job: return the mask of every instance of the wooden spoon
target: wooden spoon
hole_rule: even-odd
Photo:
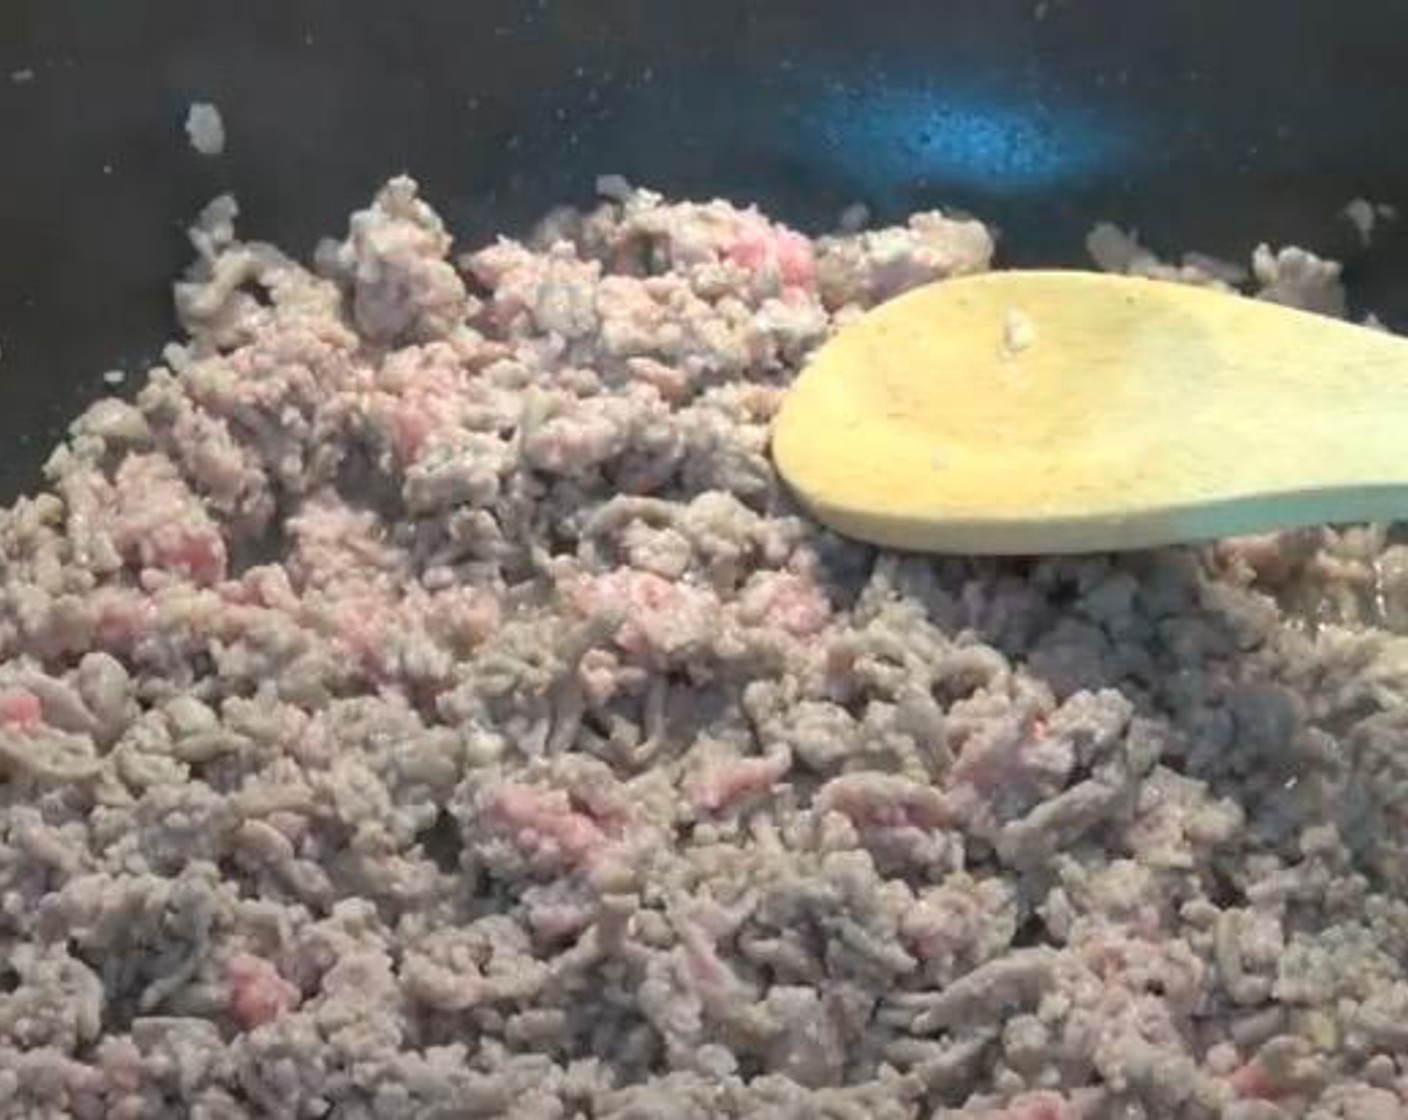
[[[1253,299],[1173,283],[1090,273],[1010,271],[936,283],[903,295],[854,321],[817,352],[784,401],[773,431],[773,457],[783,477],[817,518],[841,534],[908,551],[1028,555],[1131,549],[1329,522],[1388,520],[1408,516],[1408,340]]]

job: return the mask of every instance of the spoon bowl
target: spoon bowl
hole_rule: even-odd
[[[1320,523],[1394,519],[1408,513],[1408,342],[1394,335],[1226,292],[1161,281],[1083,272],[1010,271],[934,283],[892,300],[851,323],[816,353],[784,401],[773,430],[773,457],[783,477],[815,517],[842,534],[885,546],[921,552],[1004,554],[1064,553],[1135,549]]]

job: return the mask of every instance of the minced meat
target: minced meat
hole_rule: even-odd
[[[195,102],[190,105],[185,122],[185,128],[192,148],[202,156],[213,157],[222,154],[225,148],[226,133],[222,116],[217,106],[207,102]]]
[[[1391,526],[1320,529],[1137,554],[997,561],[897,556],[837,538],[798,512],[768,460],[768,425],[798,365],[843,321],[911,286],[989,268],[994,243],[981,223],[932,212],[899,226],[810,239],[747,207],[669,202],[613,179],[599,209],[555,212],[528,240],[503,239],[462,256],[411,180],[396,179],[306,269],[269,245],[239,240],[233,199],[216,200],[192,233],[198,259],[176,290],[187,332],[132,400],[99,401],[47,463],[47,488],[0,512],[0,1116],[95,1117],[935,1118],[1394,1117],[1408,1104],[1408,549]],[[1095,245],[1108,265],[1196,283],[1255,283],[1267,299],[1341,311],[1338,269],[1300,250],[1260,249],[1246,274],[1193,261],[1173,269],[1110,229]]]

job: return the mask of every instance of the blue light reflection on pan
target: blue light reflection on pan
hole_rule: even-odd
[[[842,172],[880,195],[905,182],[943,183],[985,193],[1014,194],[1072,185],[1128,171],[1128,160],[1136,148],[1122,122],[1073,107],[1056,106],[1048,101],[1020,102],[1008,96],[942,89],[837,87],[803,112],[799,139],[824,149],[828,158],[843,162]]]

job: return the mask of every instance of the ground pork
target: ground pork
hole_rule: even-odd
[[[203,156],[211,157],[221,155],[225,148],[226,133],[222,116],[217,106],[206,102],[195,102],[190,105],[185,122],[185,129],[193,149]]]
[[[48,461],[46,487],[0,511],[0,1115],[8,1117],[685,1117],[1075,1120],[1408,1115],[1408,546],[1395,526],[1319,529],[1139,554],[994,561],[896,556],[842,540],[799,514],[768,460],[768,424],[799,365],[843,320],[912,286],[989,267],[994,241],[980,222],[930,211],[900,226],[809,238],[749,207],[675,202],[608,178],[595,210],[554,212],[534,233],[453,256],[450,235],[408,178],[395,179],[307,267],[236,234],[234,200],[213,202],[192,233],[197,259],[175,294],[187,335],[131,396],[94,404]],[[1340,313],[1339,270],[1299,249],[1259,249],[1247,271],[1195,256],[1170,267],[1109,226],[1091,241],[1104,266],[1193,283],[1248,284],[1263,298]]]

